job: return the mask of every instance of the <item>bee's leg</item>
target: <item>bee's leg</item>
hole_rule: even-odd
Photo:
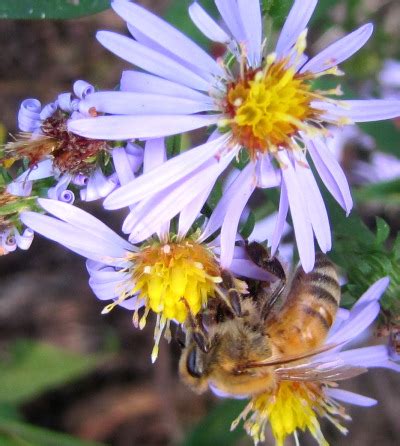
[[[186,346],[186,336],[181,324],[179,324],[176,329],[174,333],[174,338],[173,338],[177,343],[181,349],[185,348]]]
[[[234,278],[231,272],[227,270],[223,270],[221,273],[222,281],[224,288],[222,291],[224,300],[228,305],[231,309],[234,315],[241,317],[242,316],[241,301],[241,295],[237,288],[235,284]]]
[[[286,283],[286,274],[279,260],[275,257],[271,257],[270,252],[263,246],[259,243],[255,242],[250,243],[246,242],[246,252],[252,261],[261,268],[277,277],[279,281],[274,291],[268,300],[264,304],[261,310],[262,312],[262,317],[265,318],[279,297],[281,295]]]
[[[198,346],[204,353],[208,353],[210,349],[210,343],[208,339],[207,333],[205,329],[202,321],[202,317],[201,312],[195,316],[193,316],[188,305],[187,300],[183,299],[188,311],[187,322],[191,329],[191,336]]]

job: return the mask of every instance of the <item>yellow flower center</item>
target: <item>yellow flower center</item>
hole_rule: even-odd
[[[238,79],[227,84],[227,94],[222,102],[222,108],[226,117],[220,123],[221,128],[228,127],[232,131],[233,141],[247,149],[252,159],[256,157],[257,153],[274,153],[283,148],[294,148],[297,144],[292,140],[302,131],[309,133],[321,132],[321,118],[322,110],[313,107],[313,101],[320,100],[334,101],[326,96],[341,94],[340,88],[326,91],[313,91],[311,81],[323,74],[340,74],[336,67],[323,73],[315,74],[309,72],[298,73],[296,67],[296,61],[300,60],[306,46],[305,34],[301,34],[296,46],[297,60],[295,55],[277,60],[274,53],[265,58],[264,65],[255,69],[249,68],[242,60],[241,73]]]
[[[291,138],[304,128],[304,122],[318,118],[318,111],[312,108],[310,104],[313,98],[310,85],[305,80],[306,76],[297,74],[293,68],[286,69],[287,59],[273,64],[266,70],[262,70],[247,73],[245,78],[229,87],[227,98],[227,113],[232,119],[232,130],[235,140],[248,149],[252,155],[257,151],[264,152],[277,150],[277,148],[283,146],[287,147],[291,145]]]
[[[138,293],[138,308],[134,311],[133,320],[135,325],[144,328],[148,314],[151,311],[157,314],[157,322],[154,336],[155,344],[152,354],[153,362],[158,354],[158,344],[162,334],[165,330],[165,336],[169,338],[169,324],[171,320],[180,323],[185,323],[189,313],[194,316],[206,306],[208,298],[215,296],[216,283],[221,282],[220,271],[217,261],[209,248],[196,242],[192,237],[187,239],[164,242],[155,241],[142,247],[139,252],[131,254],[132,268],[129,270],[132,276],[133,287],[128,296],[124,294],[119,300],[107,306],[103,312],[108,312],[117,304],[131,295]],[[144,304],[144,314],[139,318],[138,310],[140,304]]]
[[[324,417],[330,420],[344,435],[348,431],[340,424],[339,419],[347,420],[351,419],[345,413],[343,408],[327,396],[324,392],[325,387],[317,383],[284,381],[278,384],[276,391],[272,394],[266,393],[255,396],[233,424],[234,429],[242,418],[245,422],[244,426],[247,432],[253,439],[256,444],[265,440],[265,430],[269,421],[277,446],[283,446],[287,436],[294,435],[297,439],[297,431],[309,431],[317,441],[320,446],[329,446],[321,431],[318,417]]]

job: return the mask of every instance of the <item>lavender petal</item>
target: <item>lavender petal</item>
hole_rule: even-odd
[[[302,73],[309,71],[316,73],[327,70],[341,63],[349,58],[365,45],[373,33],[373,24],[366,24],[326,48],[304,65],[300,71]]]
[[[149,72],[172,81],[200,90],[207,91],[209,87],[209,83],[189,69],[178,63],[167,56],[151,49],[127,37],[112,32],[104,31],[99,31],[96,36],[100,43],[109,50],[123,59]]]
[[[182,133],[199,128],[209,126],[217,123],[221,116],[215,114],[213,115],[197,115],[193,116],[183,115],[177,115],[129,116],[102,116],[94,118],[80,119],[69,121],[68,126],[69,131],[84,136],[88,138],[110,140],[121,140],[153,138],[157,138]]]
[[[313,141],[305,139],[306,144],[312,159],[317,170],[326,187],[335,199],[346,212],[348,216],[353,206],[353,202],[348,182],[344,173],[341,167],[325,143],[318,138],[314,138]]]
[[[122,187],[113,193],[103,202],[106,209],[116,209],[130,205],[142,200],[164,189],[192,172],[206,161],[213,158],[218,151],[223,147],[227,141],[226,135],[222,135],[220,138],[197,147],[178,156],[169,160],[161,166],[144,175],[142,175],[129,184]]]
[[[90,109],[96,109],[96,111],[116,115],[168,115],[175,114],[178,109],[182,115],[208,111],[213,111],[216,106],[209,101],[203,102],[195,100],[163,95],[142,93],[117,91],[111,91],[109,92],[99,92],[91,94],[84,100],[80,102],[80,111],[85,114],[88,114]]]
[[[228,44],[231,39],[226,33],[208,14],[197,2],[193,2],[190,6],[188,11],[191,19],[198,29],[208,38],[212,41],[217,42],[224,44]]]
[[[296,42],[299,36],[307,26],[310,19],[319,0],[295,0],[280,34],[277,44],[276,49],[278,56],[283,56]]]
[[[123,71],[120,83],[120,90],[123,91],[143,93],[148,93],[156,95],[170,96],[185,99],[189,99],[207,104],[212,104],[213,100],[208,96],[198,91],[180,84],[146,73],[131,70],[129,71]]]

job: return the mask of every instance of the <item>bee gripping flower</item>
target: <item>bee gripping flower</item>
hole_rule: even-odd
[[[220,26],[197,2],[190,6],[189,13],[196,26],[209,38],[225,45],[230,62],[215,60],[186,36],[158,17],[136,4],[125,0],[113,0],[112,7],[127,23],[133,39],[108,31],[100,31],[97,36],[103,45],[120,57],[142,68],[144,72],[127,71],[123,73],[120,92],[95,93],[82,102],[106,115],[91,119],[81,119],[70,122],[69,129],[86,137],[106,139],[125,139],[167,136],[206,126],[215,126],[216,130],[209,141],[180,155],[113,192],[105,201],[105,208],[114,209],[146,201],[159,209],[171,204],[176,215],[201,190],[205,193],[210,190],[218,177],[241,151],[247,152],[250,167],[235,179],[239,185],[231,187],[219,209],[223,247],[234,242],[234,234],[242,211],[255,188],[281,187],[280,210],[272,242],[274,253],[281,239],[283,224],[290,210],[301,261],[305,271],[310,271],[314,263],[314,237],[324,253],[331,248],[331,237],[328,217],[322,197],[310,168],[312,163],[329,191],[348,214],[352,207],[352,197],[342,169],[327,147],[327,142],[332,136],[328,127],[382,119],[389,119],[400,115],[400,100],[342,100],[340,87],[325,91],[315,89],[313,81],[325,75],[343,75],[337,66],[359,50],[372,35],[372,24],[366,24],[330,45],[312,58],[307,57],[307,25],[317,4],[316,0],[296,0],[283,27],[273,53],[265,53],[263,25],[259,0],[214,1],[225,26]],[[233,247],[222,253],[225,267],[230,264]],[[171,217],[163,212],[166,222]]]
[[[256,444],[265,440],[265,428],[270,425],[277,446],[283,446],[286,438],[294,434],[298,445],[298,432],[309,431],[320,446],[328,446],[329,444],[322,433],[319,418],[326,418],[344,434],[349,431],[342,424],[351,419],[340,402],[367,407],[377,404],[377,400],[338,388],[337,381],[346,379],[366,371],[371,367],[389,368],[400,373],[400,365],[392,361],[387,346],[382,345],[360,348],[345,349],[347,343],[355,340],[372,325],[380,311],[379,300],[389,284],[388,277],[379,280],[368,289],[350,311],[341,308],[325,342],[326,346],[332,346],[328,350],[292,367],[289,375],[277,382],[276,388],[272,391],[253,396],[244,410],[232,425],[233,430],[243,419],[245,428]],[[315,378],[304,379],[308,371],[313,371]],[[296,374],[303,379],[296,380]],[[288,369],[283,365],[286,374]]]

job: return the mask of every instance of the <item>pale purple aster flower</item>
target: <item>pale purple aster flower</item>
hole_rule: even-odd
[[[75,198],[74,193],[68,189],[71,182],[80,188],[81,199],[87,201],[95,200],[109,194],[118,185],[113,176],[108,177],[103,173],[101,164],[97,162],[97,158],[107,152],[108,147],[105,141],[91,141],[67,131],[66,123],[68,119],[76,119],[90,116],[90,111],[83,113],[79,110],[80,102],[95,92],[94,87],[83,80],[77,80],[73,86],[73,93],[61,93],[54,102],[48,104],[43,107],[37,99],[26,99],[21,104],[18,116],[18,126],[22,133],[21,140],[7,144],[5,148],[7,155],[12,158],[27,158],[30,163],[29,169],[20,175],[9,187],[14,187],[29,182],[51,177],[56,180],[55,186],[51,187],[48,192],[49,198],[60,200],[71,204]]]
[[[326,146],[327,126],[394,118],[400,115],[400,102],[396,100],[334,100],[331,96],[340,94],[340,88],[329,91],[313,91],[311,81],[323,75],[339,75],[338,65],[359,50],[371,36],[373,25],[366,24],[309,59],[305,54],[307,26],[318,0],[296,0],[279,37],[273,53],[266,54],[259,0],[215,0],[224,25],[218,25],[197,2],[189,7],[190,16],[199,29],[212,40],[225,45],[230,55],[224,61],[212,59],[207,53],[179,31],[141,7],[126,0],[114,0],[111,7],[126,20],[133,39],[109,31],[100,31],[96,37],[107,49],[146,72],[127,71],[122,74],[121,91],[96,93],[81,102],[81,107],[110,115],[70,122],[69,129],[86,137],[116,140],[167,136],[207,126],[217,125],[218,129],[206,143],[174,158],[159,168],[112,193],[105,202],[105,208],[115,209],[134,204],[151,209],[162,218],[164,203],[172,193],[180,197],[173,202],[175,216],[197,193],[209,191],[219,175],[242,149],[248,151],[249,163],[229,189],[217,212],[222,223],[221,240],[224,247],[234,243],[237,225],[246,202],[256,187],[281,187],[280,209],[272,244],[273,250],[277,249],[289,208],[291,215],[301,261],[305,271],[310,271],[314,263],[314,235],[323,252],[331,249],[331,236],[327,212],[309,163],[310,157],[328,190],[348,214],[352,207],[352,199],[346,178],[341,168]],[[143,238],[142,230],[151,232],[152,219],[141,212],[140,220],[143,224],[132,237]],[[234,251],[232,247],[221,253],[221,265],[228,268]],[[132,228],[127,222],[123,230],[130,233]],[[169,220],[172,211],[168,210],[164,220]]]
[[[363,132],[357,127],[346,127],[331,129],[331,132],[334,137],[327,140],[328,147],[342,165],[350,184],[355,185],[373,184],[379,182],[390,181],[400,177],[400,159],[393,155],[379,151],[373,138]]]
[[[382,95],[387,98],[391,98],[400,99],[400,61],[391,59],[385,61],[382,69],[380,73],[378,78],[380,85],[382,89]]]
[[[154,335],[155,345],[152,355],[153,362],[157,356],[159,340],[164,331],[168,338],[170,322],[184,323],[189,311],[195,316],[206,304],[208,298],[224,292],[220,286],[221,278],[221,269],[219,263],[220,244],[218,239],[213,239],[207,243],[200,242],[201,230],[193,230],[192,225],[198,217],[203,201],[203,197],[197,197],[180,212],[176,234],[171,233],[169,222],[160,222],[153,238],[153,233],[141,243],[132,244],[122,238],[93,216],[71,205],[58,201],[43,199],[38,200],[43,209],[55,217],[32,212],[22,213],[21,219],[31,229],[87,258],[87,267],[90,277],[89,284],[99,299],[112,301],[102,312],[108,312],[118,304],[132,311],[134,324],[143,328],[150,310],[157,314],[157,322]],[[241,276],[251,277],[255,279],[273,281],[274,277],[250,261],[243,247],[237,247],[231,266],[231,271]],[[144,170],[149,171],[165,161],[165,147],[163,139],[147,140],[144,156]],[[127,160],[125,149],[120,148],[113,153],[116,171],[122,184],[128,184],[133,176],[132,168]],[[144,312],[139,319],[139,310],[143,306]]]
[[[400,372],[400,365],[392,361],[387,346],[383,345],[346,349],[346,346],[369,330],[379,313],[380,309],[379,300],[389,284],[389,278],[383,278],[374,283],[361,297],[351,310],[339,309],[335,322],[328,334],[325,343],[328,350],[295,365],[287,364],[276,370],[277,374],[281,373],[286,377],[278,383],[276,391],[272,395],[268,393],[253,396],[241,415],[231,424],[234,429],[243,418],[245,430],[253,437],[256,444],[265,440],[265,427],[270,424],[277,446],[283,446],[286,437],[290,435],[297,437],[297,432],[309,430],[320,446],[328,445],[321,430],[318,418],[325,417],[335,425],[344,435],[349,431],[342,425],[342,421],[351,420],[339,402],[366,407],[375,405],[377,400],[338,388],[336,382],[364,372],[369,368],[385,368]],[[220,397],[231,397],[212,385],[211,390]],[[309,375],[316,379],[304,379]]]

